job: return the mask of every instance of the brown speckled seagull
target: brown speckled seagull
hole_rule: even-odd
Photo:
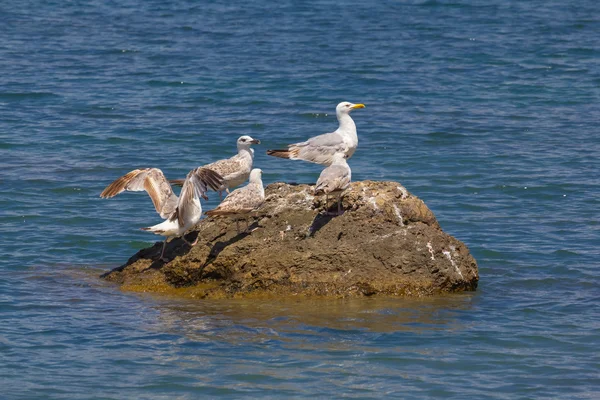
[[[221,200],[223,191],[229,192],[229,190],[239,186],[247,180],[253,167],[253,163],[254,151],[251,147],[252,144],[260,144],[260,140],[245,135],[238,138],[237,143],[238,154],[230,158],[218,161],[202,166],[216,172],[222,176],[224,180],[224,184],[217,190]],[[170,181],[172,184],[181,186],[185,180],[179,179]]]
[[[247,185],[232,192],[222,201],[217,208],[204,212],[208,216],[233,215],[245,215],[255,210],[261,206],[265,199],[264,189],[261,177],[263,170],[255,168],[251,171],[249,181]],[[236,218],[236,226],[238,233],[240,232],[238,220]],[[246,217],[246,232],[248,228],[248,221]]]

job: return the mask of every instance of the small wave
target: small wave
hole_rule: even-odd
[[[109,144],[118,144],[129,143],[137,141],[138,140],[134,138],[116,137],[110,137],[106,139]]]
[[[561,249],[554,251],[552,254],[562,257],[578,256],[579,254],[576,252],[569,250],[564,249]]]
[[[0,92],[0,100],[15,101],[34,99],[42,99],[56,97],[60,97],[59,95],[51,92]]]
[[[466,135],[461,133],[453,132],[449,132],[435,131],[427,134],[428,137],[435,139],[451,139],[464,138],[468,136]]]
[[[334,114],[330,113],[303,113],[299,116],[306,118],[328,118],[332,116]]]
[[[156,87],[173,87],[186,85],[187,86],[192,86],[193,84],[192,83],[180,80],[174,81],[152,80],[150,80],[146,82],[149,86]]]
[[[28,144],[13,143],[1,142],[0,143],[0,149],[12,149],[22,147],[28,148]]]

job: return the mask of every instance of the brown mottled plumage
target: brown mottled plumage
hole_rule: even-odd
[[[169,218],[176,208],[178,199],[161,170],[157,168],[146,168],[134,170],[117,179],[104,189],[100,196],[102,198],[111,198],[125,191],[146,191],[151,199],[156,210],[163,219]]]
[[[260,140],[245,135],[238,138],[237,143],[238,154],[230,158],[219,160],[210,164],[204,165],[203,168],[208,168],[223,176],[224,184],[217,190],[221,197],[224,190],[229,194],[229,189],[232,189],[244,183],[248,178],[253,165],[253,161],[254,151],[251,147],[252,144],[260,144]],[[174,185],[183,185],[184,179],[176,179],[169,182]]]
[[[262,170],[258,169],[253,169],[250,175],[250,180],[248,185],[235,190],[228,195],[217,208],[205,212],[205,215],[212,216],[234,215],[247,214],[259,208],[263,203],[265,198],[263,185],[261,177]]]

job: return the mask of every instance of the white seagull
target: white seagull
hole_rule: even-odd
[[[219,204],[217,208],[204,212],[208,216],[231,215],[247,214],[255,210],[261,206],[265,200],[265,196],[263,184],[261,177],[262,173],[261,169],[256,168],[251,171],[248,185],[233,191]],[[240,232],[238,220],[236,220],[236,225],[238,233]],[[246,232],[248,228],[248,221],[246,217]]]
[[[254,151],[251,147],[252,144],[260,144],[260,140],[254,139],[247,134],[238,138],[237,143],[238,154],[230,158],[219,160],[210,164],[204,165],[203,168],[207,168],[220,174],[224,178],[224,183],[218,190],[220,199],[222,199],[222,192],[225,191],[229,194],[229,190],[239,186],[247,180],[249,176],[253,166]],[[184,179],[170,180],[172,184],[179,186],[183,185]]]
[[[165,221],[159,224],[141,229],[165,236],[161,253],[160,260],[167,261],[163,258],[167,240],[171,237],[181,236],[183,240],[191,246],[196,244],[198,239],[193,243],[188,242],[183,235],[197,224],[202,214],[199,197],[207,198],[206,193],[208,189],[218,190],[223,185],[223,179],[218,173],[206,168],[197,168],[189,172],[184,182],[179,198],[174,193],[169,183],[160,169],[156,168],[143,168],[134,170],[119,178],[106,187],[99,197],[111,198],[124,191],[146,191],[150,197],[158,213]]]
[[[340,102],[336,108],[336,115],[340,125],[336,131],[313,137],[306,141],[288,145],[288,149],[278,150],[267,150],[267,154],[277,157],[295,160],[303,160],[327,166],[331,165],[333,161],[333,155],[338,152],[342,152],[348,155],[348,158],[354,154],[358,144],[358,140],[356,126],[353,120],[350,116],[351,111],[358,108],[365,108],[364,104],[355,104],[347,102]]]
[[[315,186],[314,196],[326,194],[326,198],[325,205],[327,206],[329,194],[337,195],[338,210],[337,215],[341,215],[341,197],[344,191],[350,186],[351,178],[351,170],[346,160],[349,157],[343,153],[336,153],[333,157],[333,163],[322,171]]]

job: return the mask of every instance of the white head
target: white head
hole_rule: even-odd
[[[335,152],[332,158],[332,164],[344,164],[348,161],[346,161],[349,157],[346,153],[340,152]]]
[[[260,140],[256,139],[254,139],[248,135],[244,135],[244,136],[239,137],[237,141],[237,146],[238,150],[245,149],[249,149],[252,144],[260,144]]]
[[[262,182],[261,175],[262,177],[262,170],[258,168],[255,168],[251,170],[249,180],[251,183],[258,182]]]
[[[350,114],[351,111],[358,108],[363,108],[366,106],[363,104],[355,104],[348,102],[340,102],[336,107],[336,114],[339,118],[341,115]]]

